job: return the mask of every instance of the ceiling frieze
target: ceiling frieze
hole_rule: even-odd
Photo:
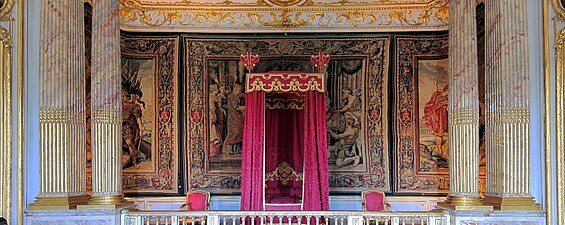
[[[448,0],[375,0],[369,1],[353,0],[219,0],[120,0],[121,29],[131,31],[157,31],[226,33],[231,32],[363,32],[386,31],[424,30],[447,30],[448,18]]]

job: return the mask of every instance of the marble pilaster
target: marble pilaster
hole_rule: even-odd
[[[486,94],[486,126],[487,182],[485,204],[493,205],[495,209],[510,210],[536,210],[541,208],[530,194],[530,168],[529,157],[530,153],[529,128],[530,108],[529,99],[529,75],[527,11],[527,0],[487,0],[485,17],[486,52],[486,80],[485,84]]]
[[[93,0],[92,33],[92,80],[91,84],[92,126],[91,130],[92,156],[92,195],[86,208],[114,208],[129,204],[123,197],[121,180],[122,174],[121,133],[122,103],[121,99],[120,44],[119,15],[119,1],[113,0]]]
[[[41,7],[40,58],[40,153],[40,194],[36,197],[36,201],[29,206],[30,210],[74,209],[79,204],[85,203],[87,199],[85,187],[85,151],[84,147],[85,133],[84,45],[84,38],[83,1],[52,0],[50,1],[41,1]]]
[[[445,202],[439,203],[439,206],[459,210],[465,210],[492,209],[492,207],[482,205],[479,198],[479,120],[477,38],[475,0],[451,0],[450,4],[449,49],[449,66],[448,70],[449,76],[449,119],[448,123],[449,147],[450,191],[448,198]]]

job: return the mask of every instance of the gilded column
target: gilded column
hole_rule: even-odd
[[[529,128],[530,108],[529,99],[529,75],[527,11],[527,0],[486,0],[485,28],[486,42],[486,80],[485,84],[486,94],[486,122],[487,179],[486,196],[483,203],[491,205],[496,209],[507,210],[540,210],[540,205],[536,204],[530,193],[530,166],[529,159],[530,153]]]
[[[480,200],[479,191],[479,118],[477,41],[476,18],[476,0],[451,0],[450,4],[449,43],[449,106],[448,134],[449,146],[450,192],[447,200],[439,206],[457,210],[465,210],[492,209],[492,206],[483,206]]]
[[[92,141],[92,195],[86,208],[116,208],[128,204],[123,197],[121,180],[122,176],[121,129],[122,101],[121,97],[120,46],[119,13],[119,0],[93,0],[92,37],[92,77],[91,85],[92,125],[91,129]]]
[[[36,201],[29,206],[29,210],[73,209],[87,201],[85,186],[85,151],[84,147],[85,135],[85,113],[84,58],[84,40],[83,1],[52,0],[50,1],[41,1],[41,14],[40,50],[40,113],[39,117],[40,129],[40,194],[36,197]]]

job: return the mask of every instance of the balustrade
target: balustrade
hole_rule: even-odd
[[[234,225],[294,225],[298,224],[309,225],[401,225],[450,225],[449,214],[444,211],[414,212],[373,212],[351,211],[152,211],[124,210],[122,213],[121,224],[128,225]]]

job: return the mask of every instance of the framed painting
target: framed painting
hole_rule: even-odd
[[[146,37],[122,35],[121,41],[122,119],[122,144],[123,192],[127,194],[144,193],[178,194],[179,155],[178,102],[178,37]]]
[[[243,64],[239,62],[239,55],[248,50],[261,56],[261,60],[256,66],[253,72],[287,71],[316,72],[315,68],[309,61],[309,57],[322,49],[333,58],[327,68],[327,124],[329,143],[330,187],[332,191],[358,192],[367,189],[379,189],[390,192],[388,149],[387,85],[389,41],[389,37],[374,37],[372,38],[342,39],[264,39],[260,40],[246,39],[184,39],[186,55],[186,104],[187,132],[186,146],[188,150],[187,159],[187,189],[206,189],[215,193],[238,193],[240,186],[241,162],[241,143],[243,132],[243,115],[245,111],[245,104],[243,96],[243,84],[246,70]],[[349,139],[340,138],[345,131],[353,133]],[[352,121],[350,129],[346,128],[348,119]]]
[[[444,194],[449,192],[449,173],[448,162],[449,158],[447,120],[448,92],[448,60],[447,56],[448,50],[448,36],[440,37],[396,37],[395,42],[397,51],[396,58],[396,66],[394,75],[395,87],[395,97],[394,124],[395,132],[393,136],[395,156],[395,193]]]

